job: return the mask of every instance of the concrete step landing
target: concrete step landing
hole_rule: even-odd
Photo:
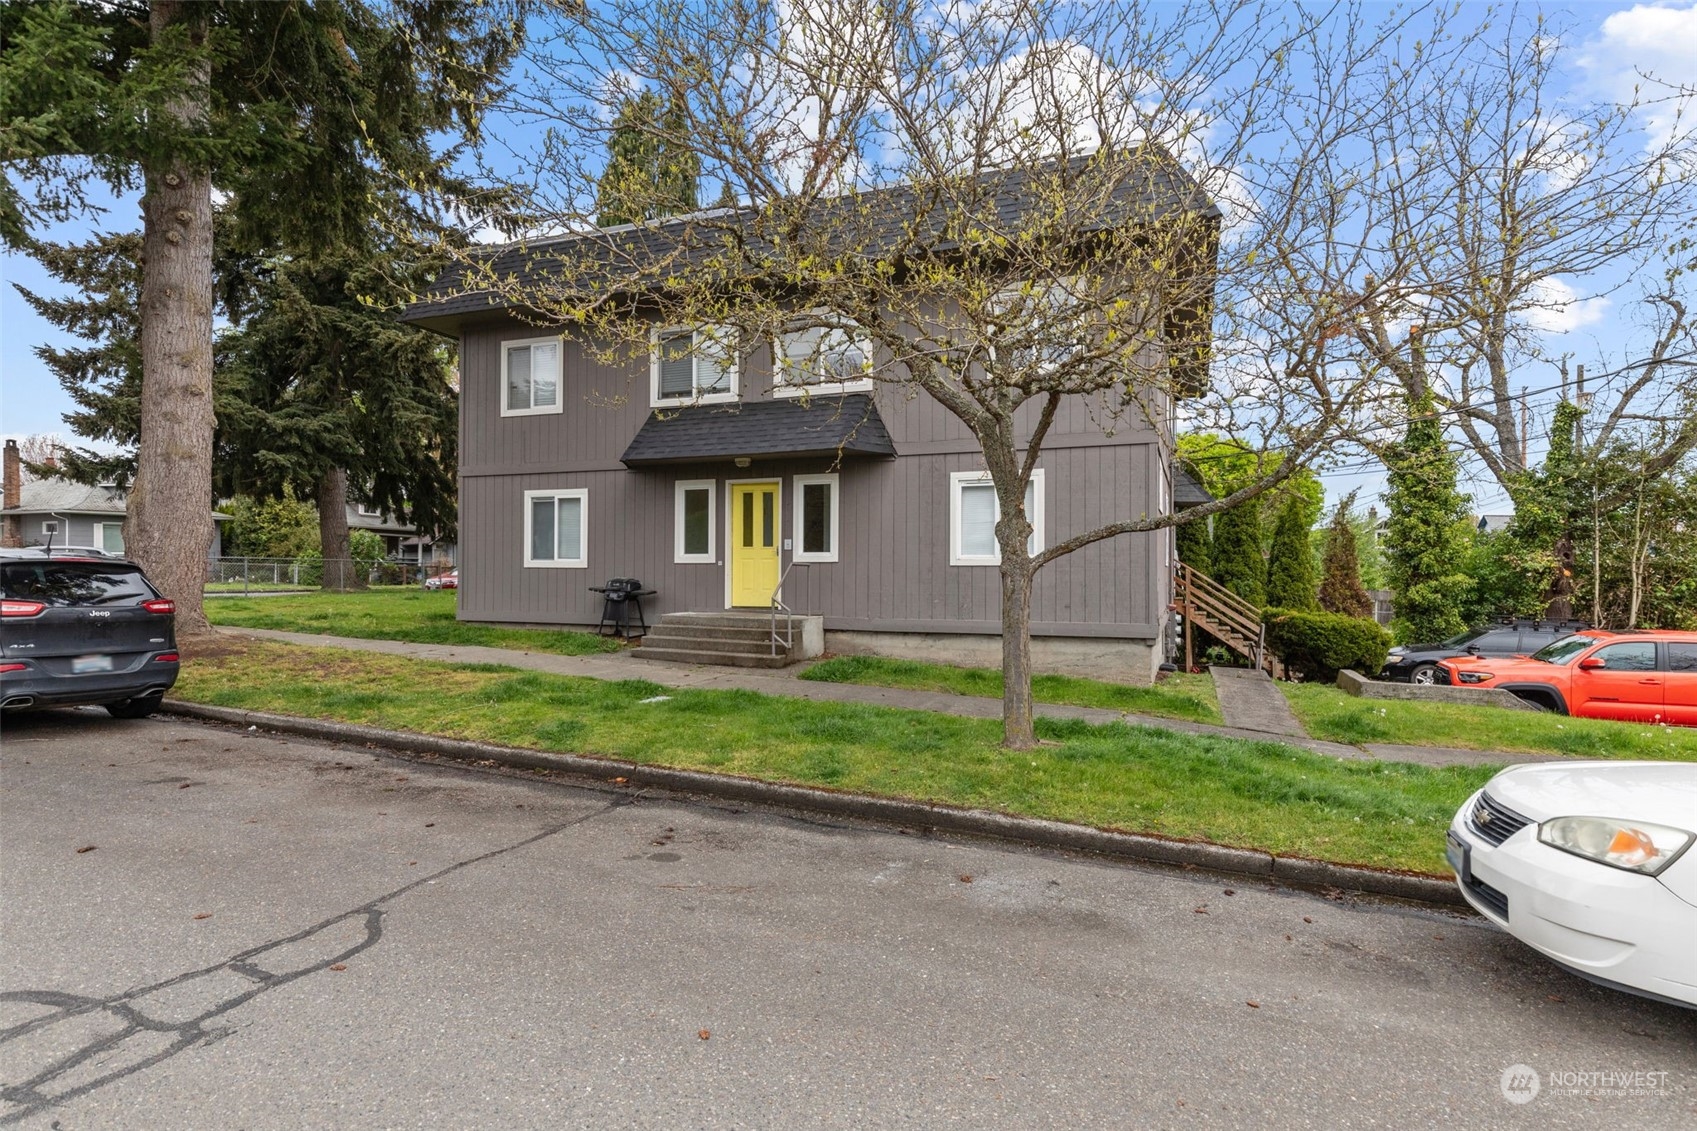
[[[778,668],[800,659],[812,658],[823,653],[823,617],[794,616],[790,646],[772,641],[773,618],[766,612],[666,613],[629,654],[646,660],[752,668]],[[779,635],[785,634],[786,618],[778,617]]]

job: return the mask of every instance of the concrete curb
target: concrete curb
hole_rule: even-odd
[[[610,781],[695,796],[850,817],[885,824],[963,834],[1028,845],[1202,869],[1308,888],[1329,888],[1462,908],[1467,907],[1453,883],[1433,876],[1376,870],[1207,843],[1120,832],[1002,813],[765,782],[747,778],[646,765],[610,758],[541,752],[330,721],[166,700],[160,712],[336,742],[378,746],[400,752],[425,753],[456,761],[545,770],[602,784]]]

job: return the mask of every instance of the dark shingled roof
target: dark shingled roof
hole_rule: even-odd
[[[778,400],[657,410],[651,414],[620,459],[629,467],[761,456],[895,456],[895,448],[870,394],[852,394],[796,400]]]
[[[1215,497],[1193,476],[1183,464],[1175,461],[1172,466],[1173,490],[1173,508],[1176,510],[1215,501]]]
[[[1144,223],[1181,212],[1218,217],[1219,210],[1178,162],[1159,147],[1148,147],[1098,173],[1090,156],[1075,158],[1060,166],[989,171],[965,182],[942,187],[943,199],[925,204],[917,187],[903,184],[819,200],[813,216],[832,244],[858,257],[875,258],[913,240],[943,254],[960,246],[951,230],[965,223],[1006,232],[1018,229],[1032,213],[1046,214],[1058,193],[1074,192],[1081,212],[1080,233],[1123,223]],[[555,280],[586,292],[607,287],[651,286],[713,259],[735,235],[749,257],[757,258],[768,245],[758,208],[713,209],[642,223],[509,243],[484,251],[490,275],[521,287]],[[451,265],[426,295],[405,309],[401,320],[451,334],[462,318],[504,308],[507,303],[486,289],[462,290],[463,267]]]

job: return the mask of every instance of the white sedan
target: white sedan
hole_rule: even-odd
[[[1586,761],[1513,766],[1496,775],[1459,810],[1448,832],[1447,854],[1465,899],[1481,914],[1570,971],[1592,981],[1675,1004],[1697,1006],[1697,828],[1697,763]]]

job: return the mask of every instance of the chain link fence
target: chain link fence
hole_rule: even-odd
[[[451,563],[431,563],[401,562],[390,559],[363,561],[348,559],[324,559],[313,556],[293,558],[263,557],[223,557],[210,560],[205,592],[209,594],[243,594],[353,588],[360,586],[422,586],[427,579],[441,577],[453,568]]]

